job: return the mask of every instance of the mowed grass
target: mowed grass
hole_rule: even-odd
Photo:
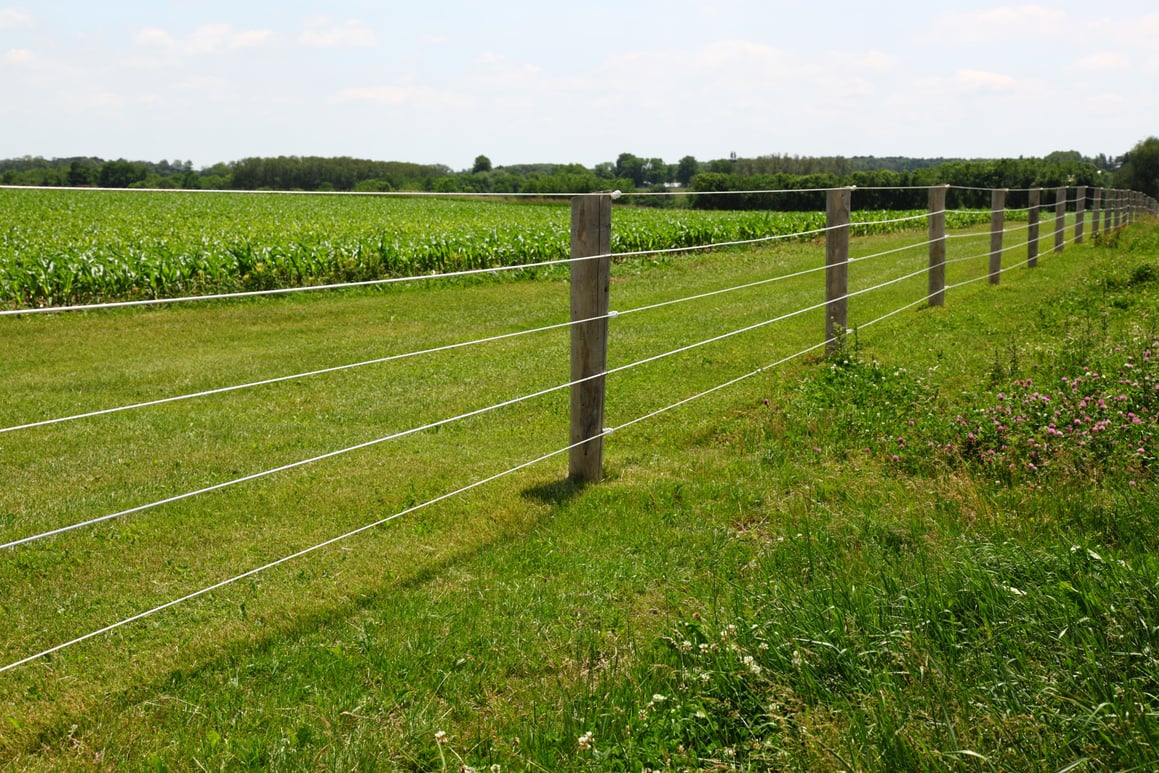
[[[820,242],[618,263],[613,275],[610,366],[614,368],[750,326],[753,330],[610,376],[606,481],[586,488],[569,483],[561,454],[302,557],[0,675],[0,760],[6,769],[627,769],[1144,769],[1156,760],[1156,505],[1149,463],[1108,451],[1049,468],[1050,475],[996,475],[952,427],[986,409],[1016,380],[1074,375],[1154,342],[1159,246],[1152,223],[1097,246],[1068,247],[1029,272],[1015,231],[999,287],[978,280],[948,292],[946,309],[915,308],[881,318],[925,295],[924,274],[852,298],[843,360],[808,355],[635,425],[632,420],[816,345],[824,327],[820,309],[765,326],[759,323],[823,302],[823,272],[642,312],[636,308],[822,266]],[[1,666],[562,449],[567,443],[566,389],[521,403],[245,483],[5,550],[0,557]],[[348,447],[567,383],[567,330],[558,330],[123,413],[0,434],[0,540],[6,542]],[[0,319],[0,427],[489,337],[567,321],[566,281],[477,281],[192,307]],[[925,247],[891,253],[916,237],[855,239],[851,291],[922,270]],[[950,283],[985,276],[989,235],[950,241]]]

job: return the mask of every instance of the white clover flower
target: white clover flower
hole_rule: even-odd
[[[577,742],[580,749],[584,751],[587,751],[592,749],[594,745],[594,737],[591,731],[587,731],[578,738]]]
[[[437,744],[442,745],[446,744],[447,740],[447,735],[445,731],[440,730],[435,733],[434,737]]]

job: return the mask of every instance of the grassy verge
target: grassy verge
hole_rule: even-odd
[[[918,309],[861,327],[925,292],[921,275],[850,302],[855,331],[839,358],[793,363],[610,437],[607,483],[582,489],[562,481],[563,460],[534,467],[0,677],[0,764],[11,769],[585,769],[1144,769],[1155,761],[1159,561],[1152,459],[1155,309],[1159,232],[1150,224],[1007,273],[996,289],[977,282],[950,292],[945,309]],[[567,405],[563,392],[508,410],[5,552],[0,565],[5,663],[562,447]],[[0,436],[0,536],[10,539],[265,469],[566,381],[566,332],[510,339],[469,358],[444,353],[197,401]],[[344,362],[561,321],[567,310],[564,283],[514,282],[146,312],[4,321],[2,425]],[[609,383],[611,426],[792,354],[817,341],[823,323],[818,312],[620,374]],[[822,280],[817,275],[615,319],[611,357],[613,367],[821,301]],[[612,307],[624,310],[821,263],[815,245],[720,253],[617,266]],[[853,290],[921,267],[920,249],[854,263]],[[986,234],[952,243],[951,259],[986,252]],[[951,265],[951,282],[982,274],[984,260]],[[904,244],[882,236],[856,246],[866,256]]]

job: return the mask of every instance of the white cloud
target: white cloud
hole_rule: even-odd
[[[1117,93],[1104,93],[1093,95],[1089,98],[1089,103],[1094,107],[1099,109],[1112,108],[1116,108],[1124,105],[1126,101],[1123,96]]]
[[[464,107],[469,104],[469,100],[452,91],[442,91],[424,86],[402,85],[380,85],[378,86],[348,87],[340,90],[332,96],[331,101],[337,103],[354,104],[358,103],[394,107],[405,105],[409,108],[424,110],[439,110],[449,107]]]
[[[1129,60],[1126,55],[1114,53],[1101,53],[1086,56],[1078,60],[1073,66],[1074,70],[1086,72],[1103,72],[1125,70],[1129,68]]]
[[[408,101],[413,94],[413,90],[408,88],[387,86],[378,86],[376,87],[352,87],[340,90],[335,96],[335,100],[339,102],[373,102],[397,105]]]
[[[123,108],[129,104],[129,100],[122,96],[109,91],[99,91],[87,94],[79,98],[79,100],[83,107],[97,109],[118,109]]]
[[[723,40],[708,45],[695,52],[694,59],[699,65],[715,69],[738,70],[744,68],[755,67],[766,72],[780,70],[789,64],[784,53],[780,50],[764,44],[741,40]]]
[[[1072,21],[1065,11],[1037,5],[1018,5],[976,11],[950,12],[941,15],[934,26],[936,37],[946,37],[975,42],[998,40],[1024,40],[1030,38],[1054,38],[1067,33]]]
[[[183,40],[178,40],[165,30],[154,28],[145,28],[139,31],[134,38],[134,42],[140,47],[155,48],[191,55],[216,53],[220,51],[259,47],[269,42],[275,33],[267,29],[259,29],[236,31],[231,24],[209,24],[199,27]]]
[[[377,45],[377,37],[373,30],[366,27],[360,20],[351,19],[340,25],[328,17],[313,17],[306,22],[306,29],[299,35],[299,42],[309,47],[324,48],[350,48],[371,47]]]
[[[198,27],[186,41],[185,48],[189,53],[212,53],[229,47],[229,41],[233,34],[232,24],[209,24]]]
[[[889,72],[894,68],[897,62],[897,58],[879,51],[874,50],[855,58],[855,63],[864,69],[876,72]]]
[[[10,49],[4,53],[3,62],[18,65],[23,65],[31,63],[34,57],[31,51],[27,49]]]
[[[176,42],[170,34],[163,30],[155,28],[147,28],[139,31],[135,36],[134,40],[137,45],[149,47],[156,47],[170,49],[176,47]]]
[[[263,29],[241,31],[233,36],[230,42],[230,48],[252,48],[264,46],[272,39],[274,34],[272,30]]]
[[[955,73],[954,80],[959,86],[968,91],[1005,91],[1013,89],[1017,84],[1016,79],[1008,75],[970,69],[960,69]]]
[[[1063,11],[1036,5],[1002,7],[976,13],[977,18],[982,24],[995,28],[1015,32],[1022,31],[1030,28],[1062,26],[1066,21],[1068,15]]]
[[[13,29],[29,27],[33,25],[33,18],[31,14],[23,8],[11,7],[0,8],[0,30],[7,29]]]
[[[247,48],[261,46],[269,40],[273,34],[271,30],[249,30],[238,32],[229,24],[212,24],[199,27],[190,37],[184,46],[189,53],[213,53],[221,50]]]

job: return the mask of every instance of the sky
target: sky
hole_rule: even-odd
[[[627,152],[672,163],[689,154],[700,160],[777,154],[993,158],[1043,155],[1059,149],[1118,156],[1159,129],[1159,5],[1153,1],[1008,3],[890,0],[590,0],[586,2],[434,0],[359,2],[351,0],[162,0],[121,2],[0,0],[0,158],[94,156],[109,159],[190,161],[198,168],[253,156],[340,156],[444,164],[458,171],[484,154],[496,165],[545,162],[595,165]]]

